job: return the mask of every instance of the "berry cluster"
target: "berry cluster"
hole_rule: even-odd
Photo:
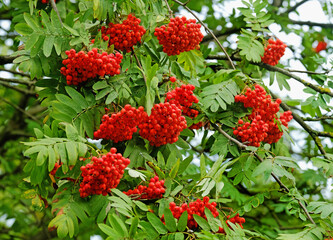
[[[140,130],[139,132],[141,136],[149,141],[151,145],[157,147],[169,143],[173,143],[177,141],[181,131],[187,127],[187,124],[184,116],[181,115],[181,110],[177,105],[166,102],[167,103],[163,103],[155,104],[151,112],[150,116],[146,115],[138,126]]]
[[[327,43],[324,41],[319,41],[317,47],[315,48],[315,52],[318,53],[321,51],[326,49],[327,47]]]
[[[141,20],[130,14],[129,14],[126,20],[123,21],[123,23],[119,24],[110,23],[108,27],[102,27],[101,29],[102,37],[105,41],[109,41],[109,46],[114,44],[114,48],[120,50],[130,52],[132,47],[141,41],[142,36],[144,35],[146,31],[143,27],[139,25]]]
[[[233,131],[234,135],[238,136],[242,142],[246,143],[247,145],[259,147],[261,142],[265,142],[270,144],[278,141],[281,137],[283,133],[279,130],[279,125],[282,124],[286,127],[288,127],[288,122],[293,118],[290,111],[285,112],[281,114],[280,118],[277,117],[277,113],[280,109],[279,106],[281,103],[281,99],[277,99],[274,103],[272,100],[270,95],[266,95],[264,88],[258,85],[255,85],[255,90],[252,90],[248,87],[244,95],[239,95],[235,96],[235,102],[242,102],[246,108],[252,108],[251,114],[246,117],[244,122],[242,118],[238,122],[239,126]]]
[[[217,205],[216,202],[209,203],[209,197],[205,196],[202,201],[200,198],[195,201],[188,204],[184,203],[180,206],[178,206],[173,202],[169,203],[169,207],[173,215],[176,219],[180,218],[183,212],[187,211],[188,213],[188,219],[187,224],[188,228],[193,230],[197,228],[198,226],[197,222],[194,219],[193,214],[196,214],[206,219],[207,220],[204,210],[207,208],[211,211],[214,217],[217,217],[219,214],[216,208]],[[163,215],[161,219],[164,223],[164,216]]]
[[[245,223],[245,218],[239,217],[239,216],[238,212],[237,215],[232,218],[230,218],[230,215],[227,216],[228,220],[226,220],[227,225],[228,225],[230,229],[232,227],[229,225],[229,221],[230,222],[234,224],[238,224],[241,228],[243,228],[242,224]],[[225,230],[223,228],[219,227],[218,233],[222,233],[225,234]]]
[[[269,39],[268,42],[268,44],[265,49],[264,55],[265,56],[261,57],[262,61],[263,62],[270,65],[275,66],[283,55],[284,55],[285,49],[288,46],[282,42],[282,41],[278,39],[275,42],[273,39]]]
[[[192,105],[199,102],[198,98],[193,94],[193,92],[195,88],[195,86],[188,84],[190,85],[183,85],[167,93],[166,96],[165,102],[167,102],[178,105],[181,110],[182,110],[182,114],[189,117],[193,119],[198,116],[198,111],[196,110],[191,108]],[[198,129],[202,126],[202,122],[201,122],[192,125],[191,124],[190,129]]]
[[[103,52],[102,54],[98,53],[98,49],[94,48],[86,54],[83,50],[77,53],[74,49],[64,52],[69,57],[61,62],[66,66],[60,69],[61,73],[66,76],[67,84],[70,85],[78,85],[79,83],[87,81],[89,79],[95,78],[98,76],[103,77],[106,75],[114,76],[112,75],[120,74],[120,64],[123,57],[120,53],[112,54],[107,54],[107,52]]]
[[[63,163],[61,162],[60,164],[56,162],[54,167],[50,173],[51,175],[55,176],[55,175],[57,171],[61,166]]]
[[[195,49],[202,40],[203,39],[203,35],[200,30],[201,26],[200,24],[196,24],[196,19],[191,19],[187,20],[185,16],[182,17],[170,18],[170,23],[166,26],[165,24],[159,28],[157,27],[154,34],[157,38],[159,42],[163,47],[163,51],[169,55],[178,55],[182,52],[189,51]]]
[[[147,186],[139,185],[136,189],[132,190],[128,190],[127,192],[123,192],[127,195],[130,196],[135,199],[159,199],[163,197],[163,195],[165,192],[164,180],[159,180],[159,178],[160,177],[156,176],[152,178],[151,177],[148,187]]]
[[[106,114],[103,116],[101,126],[100,124],[100,129],[93,133],[96,139],[109,139],[115,142],[123,141],[132,139],[132,135],[137,131],[137,127],[140,121],[147,115],[144,111],[144,107],[140,107],[137,109],[127,104],[120,112],[114,113],[110,116]]]
[[[82,198],[95,194],[97,195],[101,194],[105,196],[110,192],[112,188],[116,188],[120,181],[124,173],[124,169],[129,165],[130,161],[128,158],[124,158],[121,153],[117,153],[117,148],[111,148],[110,152],[100,158],[92,157],[92,163],[87,164],[86,166],[82,166],[81,168],[83,180],[80,184],[80,188],[79,191]]]

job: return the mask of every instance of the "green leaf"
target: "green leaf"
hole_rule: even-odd
[[[194,219],[198,224],[204,231],[210,231],[210,227],[208,223],[205,219],[200,216],[196,214],[193,214]]]
[[[24,36],[27,35],[29,35],[33,33],[33,30],[25,23],[19,23],[15,25],[15,31]]]
[[[148,209],[147,205],[140,201],[133,200],[133,203],[139,207],[142,211],[148,211]]]
[[[206,207],[204,211],[207,218],[207,221],[211,228],[213,232],[217,232],[219,229],[219,227],[218,220],[214,218],[214,217],[211,211],[207,208]]]
[[[98,226],[102,231],[103,232],[107,235],[113,237],[115,238],[113,239],[117,239],[118,237],[118,233],[113,229],[109,226],[105,224],[99,223]]]
[[[168,208],[166,208],[164,212],[165,225],[169,231],[170,232],[176,232],[177,230],[176,222],[174,217],[170,209]]]
[[[112,91],[112,93],[111,91],[106,99],[105,104],[109,104],[113,102],[118,96],[118,93],[116,91]]]
[[[184,234],[180,232],[177,232],[175,235],[175,240],[184,240],[185,238]]]
[[[40,32],[41,30],[40,26],[38,24],[35,20],[35,19],[32,18],[30,14],[26,13],[23,14],[24,19],[31,29],[32,29],[37,32]]]
[[[48,153],[49,157],[48,170],[51,171],[52,171],[53,167],[54,168],[56,161],[56,155],[54,149],[50,146],[48,146]]]
[[[171,178],[172,179],[174,179],[176,176],[178,172],[180,164],[180,159],[178,159],[176,163],[172,168],[169,175]]]
[[[43,52],[46,57],[49,57],[51,55],[53,47],[55,41],[55,37],[51,35],[50,36],[46,36],[45,40],[44,41],[43,48]]]
[[[40,35],[40,34],[35,32],[29,36],[25,44],[25,49],[28,50],[32,49],[33,45],[34,47],[37,42],[38,42]]]
[[[67,217],[67,225],[69,237],[71,237],[71,239],[74,235],[74,224],[73,220],[69,217]]]
[[[273,164],[271,160],[270,159],[266,159],[266,160],[258,165],[254,170],[252,176],[254,177],[258,176],[262,174],[264,174],[264,178],[266,182],[267,181],[273,169]]]
[[[46,147],[42,145],[37,145],[35,146],[34,146],[28,149],[24,152],[24,156],[30,156],[32,154],[41,152],[42,150],[45,151],[46,151]]]
[[[138,228],[139,219],[136,215],[136,217],[132,218],[131,226],[129,232],[129,237],[130,239],[134,239],[135,236],[137,232]]]
[[[178,221],[177,227],[178,231],[182,232],[185,231],[187,225],[188,217],[188,212],[186,211],[184,211]]]
[[[166,234],[168,231],[166,227],[156,215],[150,212],[147,212],[147,217],[149,221],[156,231],[161,234]]]
[[[89,105],[84,97],[78,92],[73,88],[68,86],[66,86],[65,89],[66,91],[69,95],[75,102],[76,103],[78,103],[82,109],[88,108],[89,106]]]
[[[128,232],[125,223],[119,217],[114,214],[109,214],[108,217],[109,222],[112,227],[112,228],[116,230],[119,236],[119,237],[123,238],[128,236]]]
[[[36,161],[37,166],[39,166],[43,165],[46,159],[48,154],[46,146],[44,149],[43,147],[39,153],[38,153]]]
[[[78,158],[78,154],[76,145],[75,143],[70,141],[71,142],[66,142],[66,148],[68,156],[68,165],[70,166],[75,165],[76,162]]]

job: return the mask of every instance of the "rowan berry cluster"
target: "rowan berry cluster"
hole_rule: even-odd
[[[228,220],[226,220],[227,225],[228,225],[230,229],[232,227],[229,225],[229,221],[230,222],[234,224],[238,224],[241,228],[243,228],[242,224],[245,223],[245,218],[239,217],[239,216],[238,212],[237,215],[232,218],[230,218],[230,215],[227,216]],[[225,230],[223,228],[219,227],[218,233],[222,233],[225,234]]]
[[[272,38],[268,40],[268,44],[265,48],[264,56],[262,58],[261,56],[262,62],[263,62],[270,65],[275,66],[283,55],[284,55],[285,49],[288,46],[282,42],[282,41],[278,39],[275,42]]]
[[[288,127],[288,122],[293,118],[290,111],[285,112],[281,114],[280,118],[278,118],[277,113],[280,109],[281,99],[278,99],[274,102],[272,101],[271,96],[266,94],[264,88],[256,84],[254,90],[247,88],[245,95],[239,95],[235,96],[235,102],[242,102],[246,108],[252,108],[252,113],[245,118],[238,121],[239,126],[233,131],[234,135],[238,136],[242,142],[247,144],[247,145],[259,147],[261,142],[265,142],[270,144],[276,142],[281,138],[283,133],[279,130],[279,125],[283,124],[286,127]]]
[[[80,184],[80,190],[79,188],[80,196],[83,198],[93,194],[106,196],[110,192],[112,188],[116,188],[120,181],[124,173],[124,169],[129,165],[130,161],[128,158],[124,158],[121,153],[117,153],[117,148],[111,148],[109,153],[99,158],[95,157],[92,157],[92,163],[87,164],[86,166],[82,166],[81,168],[83,180]]]
[[[130,140],[135,132],[137,132],[137,127],[140,121],[148,115],[141,106],[137,109],[128,104],[119,112],[114,113],[110,116],[106,114],[103,116],[102,121],[99,130],[94,132],[94,137],[97,139],[110,139],[116,143],[120,141]]]
[[[54,176],[59,168],[60,168],[63,163],[60,163],[60,164],[56,162],[54,167],[50,173],[50,174]]]
[[[174,202],[169,203],[169,207],[174,217],[174,218],[179,219],[183,213],[183,212],[187,211],[188,213],[188,219],[187,224],[188,228],[193,230],[197,228],[199,226],[198,225],[193,216],[193,214],[196,214],[202,217],[207,220],[204,210],[207,208],[211,211],[214,217],[217,217],[219,214],[216,208],[217,205],[216,202],[209,203],[209,197],[205,196],[202,201],[200,198],[195,201],[188,204],[184,203],[181,206],[177,206]],[[161,219],[164,223],[164,214]]]
[[[105,41],[109,41],[108,46],[114,45],[114,49],[130,52],[132,47],[141,41],[142,36],[144,35],[146,31],[144,27],[139,25],[141,20],[137,18],[131,14],[129,14],[126,20],[125,20],[120,24],[109,23],[109,27],[102,27],[101,29],[102,37]]]
[[[155,104],[151,112],[150,116],[146,115],[138,126],[140,130],[139,133],[143,138],[148,140],[152,146],[156,146],[157,147],[169,143],[173,143],[177,141],[181,131],[187,127],[187,124],[184,116],[181,115],[181,109],[177,105],[166,102],[167,103],[163,103]]]
[[[194,86],[190,84],[188,85],[183,85],[167,93],[166,96],[165,102],[167,102],[178,105],[181,110],[182,110],[182,114],[189,117],[193,119],[198,116],[198,111],[194,109],[191,108],[192,105],[199,102],[198,98],[193,94],[194,89],[195,91],[195,86]],[[190,126],[190,129],[198,129],[202,126],[202,122],[199,123],[195,124],[194,124]]]
[[[315,48],[315,52],[318,53],[321,51],[326,49],[327,47],[327,43],[324,41],[319,41],[317,47]]]
[[[163,197],[163,195],[165,192],[164,180],[159,180],[159,178],[158,176],[154,176],[156,177],[151,178],[149,183],[148,186],[139,185],[138,187],[133,190],[128,190],[127,192],[123,192],[127,195],[135,199],[159,199]]]
[[[77,85],[90,79],[98,77],[103,77],[106,75],[114,76],[112,75],[120,74],[120,64],[123,57],[120,53],[113,54],[109,54],[106,52],[98,53],[98,49],[94,48],[87,53],[83,51],[76,53],[75,48],[65,52],[68,58],[62,61],[65,67],[61,67],[60,71],[66,78],[68,85]]]
[[[195,49],[202,40],[203,39],[203,35],[200,30],[201,26],[200,24],[196,24],[196,19],[191,19],[187,20],[185,16],[182,17],[170,18],[170,22],[168,25],[164,25],[156,28],[154,35],[158,38],[159,42],[163,47],[163,51],[169,55],[178,55],[182,52],[189,51]]]

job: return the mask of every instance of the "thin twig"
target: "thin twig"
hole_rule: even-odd
[[[147,82],[146,77],[144,71],[140,62],[136,54],[135,53],[134,49],[132,49],[132,52],[135,57],[137,63],[139,68],[141,69],[144,81],[145,81],[146,84]]]
[[[58,17],[61,24],[62,27],[63,25],[63,24],[58,10],[56,5],[55,0],[50,0],[50,2],[54,11],[56,12]]]
[[[215,41],[222,50],[230,63],[233,69],[236,69],[230,57],[222,45],[212,31],[205,25],[191,9],[186,6],[187,3],[183,3],[177,0],[172,0],[177,3],[183,7],[195,17],[206,30],[214,39]]]
[[[286,10],[283,14],[289,14],[289,13],[294,11],[300,6],[309,0],[303,0],[297,3],[292,7]]]
[[[0,76],[0,81],[4,82],[8,82],[13,83],[21,84],[29,86],[31,86],[35,84],[35,81],[26,81],[21,79],[9,78],[1,78]]]
[[[164,0],[168,9],[170,17],[171,18],[173,18],[173,13],[172,8],[171,10],[169,3],[168,5],[168,0]]]
[[[0,81],[0,85],[2,85],[6,87],[14,90],[23,94],[28,95],[35,95],[35,92],[34,91],[21,88],[14,86],[5,82]]]
[[[304,73],[312,75],[324,75],[329,73],[329,71],[319,73],[317,72],[303,70],[287,69],[288,68],[284,69],[289,72],[293,72]]]
[[[30,79],[30,75],[25,73],[19,72],[13,70],[2,68],[0,68],[0,71],[4,71],[9,72],[13,74],[22,75],[20,76],[29,77]]]
[[[302,117],[302,120],[305,121],[314,121],[329,120],[333,120],[333,116],[324,116],[316,118],[306,117]]]
[[[287,70],[274,66],[272,66],[268,64],[262,63],[250,62],[251,64],[260,66],[270,71],[277,72],[281,73],[291,78],[292,78],[306,86],[320,93],[329,95],[329,96],[333,97],[333,93],[329,88],[325,88],[318,85],[316,85],[306,81],[298,76],[291,73]],[[227,56],[221,55],[208,55],[206,59],[226,60],[227,58]],[[239,57],[236,57],[232,56],[232,59],[236,61],[240,61],[243,60]]]
[[[304,25],[313,26],[318,26],[324,28],[332,29],[333,28],[333,24],[331,23],[322,23],[307,21],[301,21],[289,19],[290,24]]]
[[[12,107],[26,115],[31,119],[35,121],[40,122],[40,120],[23,109],[19,107],[19,106],[15,104],[0,96],[0,99],[4,102],[12,106]]]

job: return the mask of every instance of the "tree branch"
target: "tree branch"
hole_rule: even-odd
[[[324,116],[316,118],[306,117],[302,117],[302,120],[305,121],[314,121],[329,120],[333,120],[333,116]]]
[[[30,75],[25,73],[19,72],[13,70],[2,68],[0,66],[0,71],[4,71],[9,72],[13,74],[22,75],[20,76],[29,77],[30,79]]]
[[[292,24],[303,25],[314,26],[318,26],[324,28],[332,28],[333,30],[333,24],[331,23],[320,23],[308,21],[301,21],[289,19],[291,25]]]
[[[217,125],[211,122],[211,126],[215,129],[221,134],[223,135],[228,139],[233,142],[239,147],[242,149],[246,149],[247,146],[236,139],[232,137],[224,131]],[[272,171],[271,175],[279,185],[281,189],[289,193],[290,191],[288,187],[284,185],[277,175],[275,175]],[[295,198],[298,202],[298,203],[303,210],[306,215],[312,224],[316,225],[316,224],[310,215],[308,211],[304,205],[299,199]],[[254,156],[261,162],[263,162],[264,161],[255,151]]]
[[[215,41],[222,50],[230,63],[233,69],[236,69],[230,57],[222,45],[212,31],[205,25],[191,9],[186,6],[186,4],[189,2],[183,3],[177,0],[172,0],[177,3],[183,7],[195,17],[206,30],[214,39]]]
[[[320,93],[329,95],[329,96],[333,97],[333,92],[331,92],[329,88],[325,88],[318,85],[316,85],[306,81],[298,76],[291,73],[287,70],[274,66],[260,62],[261,63],[250,62],[251,64],[260,66],[270,71],[277,72],[279,72],[291,78],[292,78],[306,86]],[[226,60],[226,56],[222,55],[208,55],[206,59]],[[243,60],[239,57],[236,57],[232,56],[232,59],[236,61],[240,61]]]
[[[12,63],[13,61],[16,57],[11,56],[7,55],[3,55],[5,56],[0,56],[0,65],[9,64],[7,63]]]
[[[230,35],[231,34],[240,32],[240,28],[230,28],[223,31],[213,31],[213,33],[217,38],[221,37],[225,37]],[[214,40],[213,36],[211,35],[205,35],[201,43],[206,43],[211,41]]]
[[[38,119],[34,116],[30,114],[30,113],[21,108],[15,104],[11,102],[0,96],[0,99],[4,102],[10,105],[18,111],[21,112],[26,115],[31,119],[37,122],[41,123],[39,119]]]
[[[35,84],[35,81],[26,81],[21,79],[5,78],[7,79],[3,78],[0,77],[0,81],[4,82],[8,82],[13,83],[21,84],[29,86],[31,86]]]
[[[2,82],[0,79],[0,85],[2,85],[6,87],[14,90],[26,95],[35,95],[35,92],[31,90],[29,90],[22,88],[17,87],[12,85],[5,82]]]
[[[294,11],[300,6],[309,0],[303,0],[297,3],[292,7],[286,10],[283,14],[289,14],[289,13]]]
[[[164,0],[168,9],[170,17],[171,18],[173,18],[173,12],[170,7],[168,3],[168,0]]]

